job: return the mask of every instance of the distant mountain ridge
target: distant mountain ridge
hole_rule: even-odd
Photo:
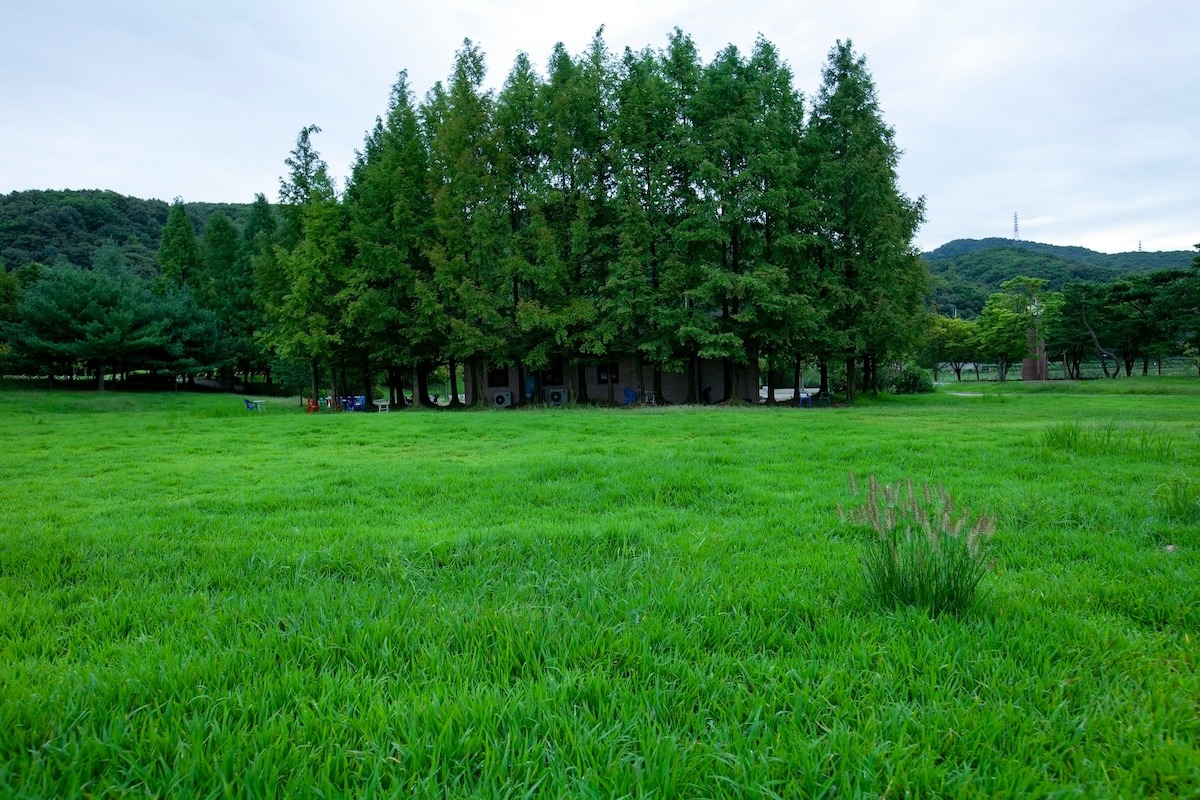
[[[1099,252],[1078,246],[1062,246],[995,237],[980,239],[961,239],[953,240],[922,255],[926,260],[933,261],[951,258],[994,249],[1013,249],[1045,254],[1068,260],[1077,261],[1113,269],[1122,274],[1184,268],[1190,267],[1196,251],[1158,251],[1148,252],[1138,251],[1112,254]]]
[[[922,255],[933,279],[933,303],[940,312],[972,317],[979,313],[988,295],[998,290],[1005,281],[1019,275],[1047,279],[1051,290],[1061,290],[1066,283],[1083,281],[1105,283],[1132,274],[1189,268],[1197,254],[1193,251],[1134,252],[1107,254],[1081,247],[1052,245],[1004,238],[954,240]]]

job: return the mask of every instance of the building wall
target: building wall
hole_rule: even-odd
[[[722,362],[705,360],[700,362],[699,387],[711,387],[709,395],[712,402],[717,402],[725,395]],[[636,363],[630,358],[616,361],[617,370],[616,379],[612,384],[612,399],[618,405],[623,404],[625,387],[638,391]],[[485,406],[497,407],[497,397],[506,392],[510,393],[514,404],[521,403],[522,393],[518,383],[518,370],[510,367],[507,371],[506,385],[496,387],[488,386],[485,370],[483,394]],[[687,401],[687,375],[682,372],[663,372],[662,377],[663,400],[670,403],[681,404]],[[589,402],[609,402],[609,382],[600,383],[598,365],[589,364],[584,369]],[[746,367],[741,370],[741,381],[733,395],[750,402],[757,402],[759,392],[757,367]],[[564,383],[542,384],[543,393],[554,390],[567,390],[571,401],[578,397],[575,386],[578,376],[575,367],[569,367],[564,370]],[[654,385],[652,365],[643,365],[644,390],[652,390]],[[465,391],[468,397],[472,396],[471,376],[467,374]]]

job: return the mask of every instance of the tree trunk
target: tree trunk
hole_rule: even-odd
[[[448,363],[449,373],[450,398],[449,407],[458,408],[464,405],[458,398],[459,393],[458,388],[458,380],[457,376],[458,364],[456,359],[451,358]]]
[[[824,357],[818,361],[819,373],[819,383],[818,392],[827,396],[829,392],[828,362]]]
[[[312,359],[310,364],[311,368],[311,377],[312,399],[319,402],[319,394],[320,390],[319,379],[319,363],[318,359]]]
[[[576,389],[574,397],[577,404],[588,404],[590,399],[587,387],[587,365],[581,360],[577,363],[576,374]]]
[[[766,384],[767,390],[765,402],[770,405],[774,405],[774,384],[772,372],[773,360],[772,356],[768,355],[766,360],[767,370],[767,377]]]
[[[845,358],[846,384],[846,398],[848,404],[853,404],[855,399],[855,393],[856,371],[857,359],[853,357]]]
[[[652,367],[652,375],[653,389],[656,398],[656,402],[661,405],[667,403],[663,395],[662,376],[662,372],[661,365],[656,363]]]
[[[428,391],[428,379],[430,368],[429,363],[423,361],[418,363],[416,368],[413,400],[414,406],[433,407]]]
[[[374,390],[370,356],[364,352],[363,357],[363,383],[365,403],[369,405],[373,403],[374,399],[373,388]]]

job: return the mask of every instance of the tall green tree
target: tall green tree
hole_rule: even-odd
[[[397,400],[403,372],[419,361],[430,361],[437,356],[442,333],[418,313],[419,284],[430,285],[433,273],[425,252],[430,238],[431,204],[428,182],[428,154],[406,74],[402,71],[393,87],[386,119],[377,120],[355,162],[346,196],[355,255],[346,283],[346,320],[364,345],[367,364],[375,363],[387,370],[392,402]]]
[[[278,265],[274,258],[274,239],[278,226],[277,214],[263,194],[258,193],[237,241],[237,252],[231,267],[220,284],[218,314],[220,326],[234,371],[241,372],[248,383],[253,372],[266,371],[270,378],[267,355],[255,339],[256,332],[267,328],[260,298],[269,294],[259,282],[258,267],[262,265],[264,281],[272,270],[278,273]],[[277,283],[282,284],[282,279],[276,276]]]
[[[997,361],[998,379],[1004,382],[1009,365],[1036,354],[1037,343],[1052,326],[1052,321],[1061,314],[1063,303],[1061,293],[1046,291],[1048,280],[1020,276],[1004,282],[1000,291],[989,297],[977,322],[978,348],[982,356]]]
[[[177,197],[171,206],[162,235],[158,252],[158,259],[161,266],[163,275],[168,285],[175,287],[194,283],[199,276],[201,269],[201,256],[194,227],[181,200]]]
[[[544,166],[548,158],[544,85],[526,54],[521,53],[517,57],[496,100],[494,116],[498,137],[497,161],[495,171],[498,195],[502,201],[505,221],[501,230],[502,271],[510,284],[511,299],[506,312],[507,341],[504,352],[493,354],[491,366],[513,364],[517,367],[518,383],[524,389],[526,364],[540,359],[535,351],[540,347],[538,326],[522,327],[521,321],[529,321],[529,304],[539,302],[539,280],[543,270],[555,268],[557,256],[545,217],[546,187]],[[522,389],[520,402],[526,401]]]
[[[966,363],[976,360],[974,347],[977,336],[974,323],[965,319],[934,314],[932,316],[926,345],[929,365],[933,371],[934,380],[938,380],[938,368],[943,364],[948,364],[955,374],[957,380],[961,382],[961,372]]]
[[[11,327],[20,320],[18,306],[20,296],[19,285],[16,274],[7,270],[2,260],[0,260],[0,372],[4,370],[11,353],[11,346],[8,341],[11,334]]]
[[[282,180],[280,194],[284,204],[284,241],[273,250],[283,293],[269,297],[265,310],[269,327],[263,333],[264,341],[283,357],[307,363],[310,367],[312,399],[316,400],[320,393],[320,366],[322,361],[331,361],[342,340],[343,313],[338,301],[346,279],[346,267],[350,254],[345,211],[339,202],[326,166],[312,144],[311,136],[320,129],[309,125],[301,130],[295,147],[285,162],[291,169],[289,177]]]
[[[610,134],[614,118],[614,70],[600,30],[582,55],[573,59],[559,42],[550,57],[547,79],[540,89],[545,150],[545,174],[537,223],[546,229],[542,248],[529,280],[529,297],[521,302],[518,321],[528,345],[523,358],[535,372],[535,391],[540,395],[540,370],[556,362],[566,364],[607,354],[612,341],[612,325],[599,314],[600,296],[616,254],[615,206],[612,200],[614,181]]]
[[[232,278],[239,252],[240,238],[237,229],[224,213],[217,211],[210,215],[205,224],[199,252],[198,269],[192,283],[192,290],[201,306],[216,310],[224,303]]]
[[[432,238],[427,252],[435,274],[438,303],[430,305],[428,297],[421,302],[424,309],[437,308],[447,319],[445,355],[468,366],[478,393],[482,387],[481,365],[503,351],[506,341],[507,280],[504,274],[500,248],[503,226],[502,205],[493,169],[496,158],[497,138],[492,119],[493,96],[481,88],[486,74],[484,55],[469,39],[457,55],[447,91],[435,85],[422,109],[430,142],[432,185]],[[417,394],[422,402],[428,402],[423,369],[418,370]]]
[[[884,122],[873,82],[863,58],[854,52],[851,41],[839,41],[830,53],[810,119],[807,138],[814,164],[812,190],[817,208],[816,232],[818,279],[823,297],[823,328],[829,333],[823,346],[846,364],[847,398],[852,402],[859,383],[876,388],[878,364],[890,354],[913,346],[922,329],[921,312],[929,278],[913,246],[913,238],[924,217],[924,199],[912,200],[899,190],[896,169],[900,153],[893,129]]]

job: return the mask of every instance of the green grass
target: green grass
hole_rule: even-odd
[[[0,796],[661,796],[847,797],[974,796],[1194,797],[1200,795],[1200,557],[1200,521],[1175,512],[1160,487],[1191,479],[1200,460],[1200,419],[1191,383],[1172,393],[1100,396],[1050,392],[886,398],[846,409],[643,409],[306,415],[286,400],[269,400],[265,414],[246,413],[238,396],[0,392]],[[987,554],[997,562],[970,614],[933,617],[919,610],[880,611],[865,589],[860,561],[870,534],[837,519],[849,472],[944,485],[960,504],[998,519]],[[1065,423],[1165,442],[1169,448],[1076,449],[1053,446],[1045,433]]]

